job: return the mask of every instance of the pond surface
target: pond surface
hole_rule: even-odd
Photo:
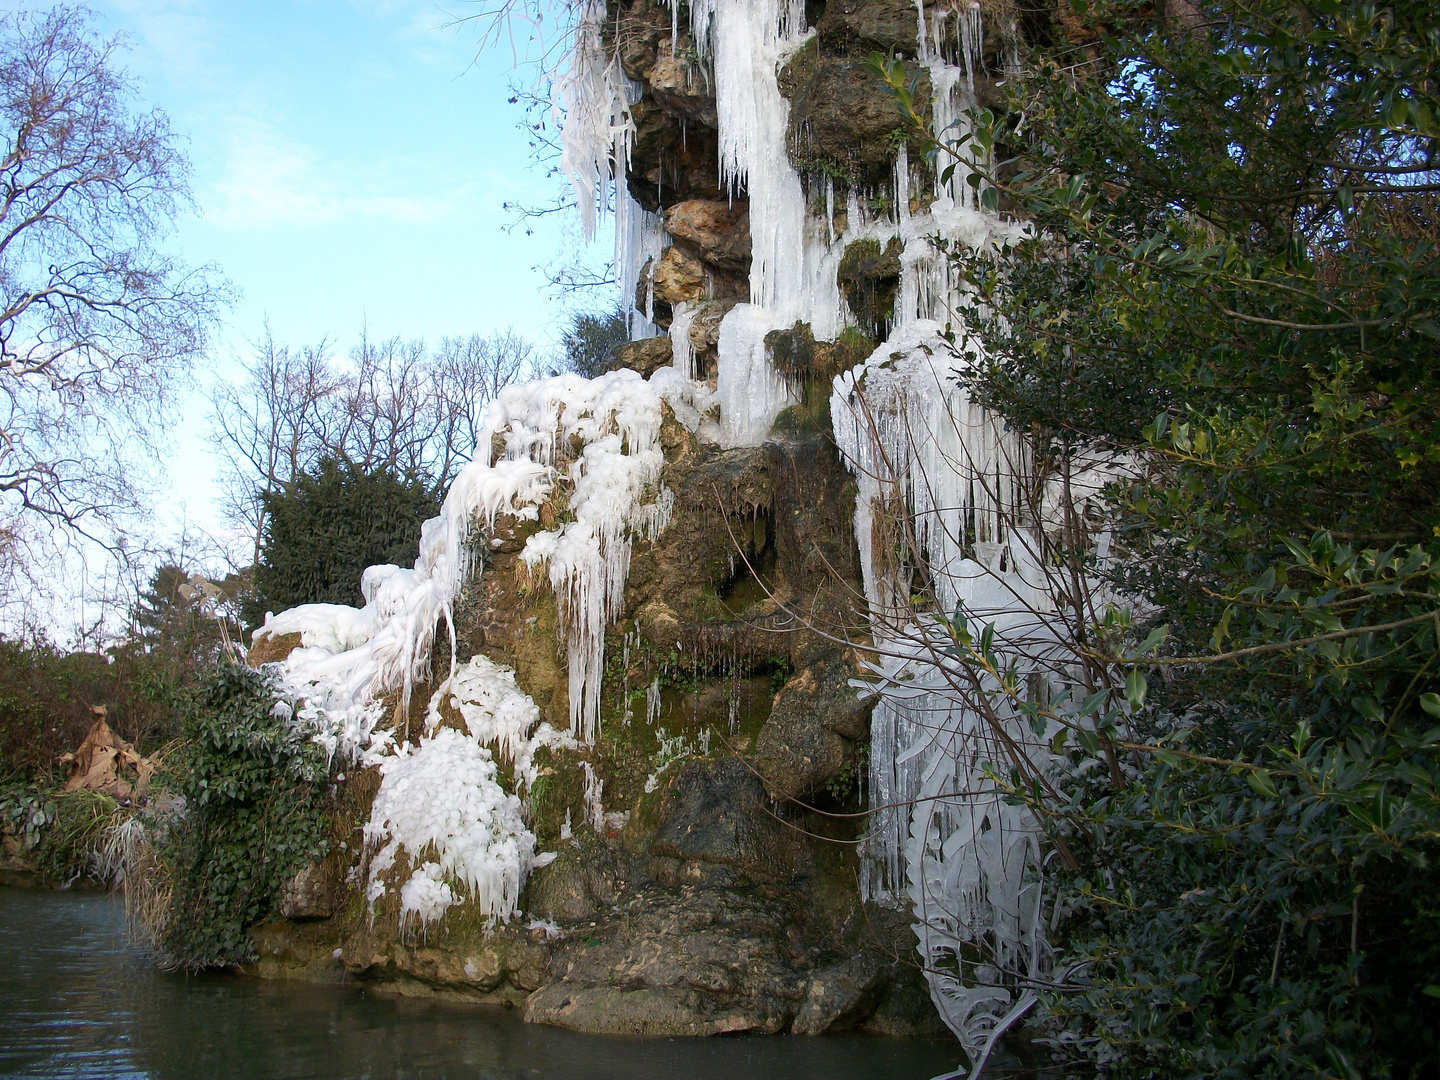
[[[0,889],[0,1077],[285,1080],[289,1078],[480,1078],[499,1080],[921,1080],[956,1069],[961,1056],[954,1042],[855,1036],[650,1039],[587,1036],[521,1022],[515,1012],[496,1007],[379,997],[354,989],[271,982],[225,975],[194,977],[160,974],[124,937],[122,903],[112,896]]]

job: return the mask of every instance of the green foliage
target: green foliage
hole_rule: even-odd
[[[260,560],[254,571],[255,591],[245,599],[244,613],[247,623],[258,626],[267,611],[280,611],[304,603],[364,604],[360,579],[366,567],[387,563],[412,565],[417,555],[421,523],[439,512],[439,501],[423,478],[380,468],[367,472],[328,457],[281,488],[263,496],[267,518]]]
[[[1015,789],[1038,808],[1073,864],[1058,875],[1073,914],[1062,927],[1060,966],[1076,989],[1048,996],[1052,1032],[1116,1076],[1430,1076],[1437,1070],[1440,966],[1440,751],[1437,619],[1440,588],[1440,211],[1432,169],[1440,131],[1440,35],[1431,6],[1280,0],[1197,3],[1168,20],[1148,1],[1098,0],[1069,6],[1094,41],[1070,67],[1037,56],[1027,76],[1007,79],[997,112],[975,111],[970,134],[931,153],[941,171],[968,170],[987,208],[1011,208],[1035,223],[1032,238],[1001,254],[955,252],[976,297],[959,347],[987,360],[972,388],[986,403],[1038,435],[1054,460],[1095,442],[1140,450],[1149,474],[1115,495],[1125,559],[1112,584],[1144,600],[1160,633],[1137,651],[1120,627],[1094,626],[1095,652],[1118,674],[1097,732],[1057,743],[1079,757],[1108,746],[1113,764],[1068,788],[1068,801]],[[910,109],[903,65],[876,57],[873,67]]]
[[[826,782],[825,789],[832,799],[841,803],[848,802],[856,793],[863,793],[864,777],[868,774],[869,760],[869,744],[857,745],[854,759],[843,766],[838,773]]]
[[[562,336],[565,369],[589,378],[598,377],[616,357],[620,349],[630,338],[624,311],[618,307],[612,311],[604,313],[578,312],[571,317],[570,324]]]
[[[283,883],[312,858],[326,853],[322,811],[329,769],[323,751],[276,710],[277,697],[270,678],[244,666],[221,663],[199,687],[183,724],[184,742],[174,765],[173,790],[184,797],[185,805],[158,846],[170,890],[169,912],[158,943],[169,963],[192,970],[253,960],[249,928],[272,912]]]
[[[83,876],[96,880],[107,877],[112,867],[105,867],[99,853],[107,830],[122,816],[117,801],[112,797],[85,790],[67,792],[18,785],[0,789],[0,830],[13,837],[22,856],[33,852],[39,876],[51,884],[68,885]]]

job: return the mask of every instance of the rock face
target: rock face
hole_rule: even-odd
[[[615,360],[609,367],[613,368],[628,368],[636,371],[647,378],[661,367],[668,366],[672,361],[672,347],[669,337],[658,337],[629,342],[621,347]]]
[[[664,213],[665,230],[672,236],[695,245],[701,260],[721,270],[736,274],[748,274],[751,257],[751,241],[748,203],[743,200],[733,202],[693,199],[667,207]]]
[[[894,306],[901,275],[900,255],[904,247],[898,238],[891,238],[883,248],[878,241],[868,239],[855,241],[845,251],[837,272],[837,279],[848,306],[855,317],[871,336],[883,339],[894,316]]]
[[[423,931],[399,926],[397,900],[387,894],[372,909],[363,896],[364,858],[355,847],[302,871],[286,888],[278,921],[255,929],[260,975],[361,984],[378,991],[513,1004],[530,1020],[592,1032],[635,1034],[812,1033],[855,1027],[901,1034],[939,1030],[916,967],[895,961],[914,946],[908,922],[893,912],[863,909],[856,891],[855,818],[830,818],[809,807],[853,812],[860,807],[850,775],[868,735],[868,710],[848,686],[857,657],[791,624],[798,613],[826,625],[848,612],[858,581],[850,481],[824,437],[795,430],[757,448],[708,448],[668,418],[662,430],[666,482],[676,494],[674,521],[656,541],[636,544],[627,591],[627,616],[608,641],[601,738],[592,749],[541,753],[541,778],[525,798],[526,818],[553,862],[530,875],[521,920],[491,928],[461,904]],[[533,587],[519,557],[529,533],[546,524],[547,506],[539,522],[497,521],[481,575],[463,592],[455,611],[457,660],[479,651],[516,669],[519,682],[555,726],[568,722],[568,686],[551,591]],[[355,810],[332,829],[333,850],[364,821],[377,784],[373,771],[357,770],[345,780],[340,803]],[[580,759],[603,780],[606,826],[598,831],[588,823]]]
[[[868,737],[871,705],[861,701],[848,683],[860,671],[839,654],[827,654],[788,679],[774,699],[769,719],[757,738],[754,764],[772,799],[811,798],[827,783],[848,770],[853,774],[857,758],[856,744]]]
[[[279,914],[288,919],[295,920],[327,919],[333,916],[341,905],[344,887],[338,860],[332,857],[308,863],[283,886],[278,908]]]
[[[917,15],[915,5],[907,0],[827,0],[816,23],[817,37],[822,44],[837,53],[866,53],[872,50],[901,57],[914,56],[917,37]]]
[[[859,674],[867,630],[854,525],[854,484],[836,455],[828,414],[831,379],[875,347],[860,329],[823,342],[799,322],[765,339],[797,399],[762,446],[726,449],[704,444],[667,414],[662,426],[663,482],[674,495],[672,522],[656,540],[634,543],[622,618],[607,637],[599,737],[592,747],[538,753],[539,779],[522,795],[526,822],[553,861],[530,874],[519,921],[491,927],[461,904],[423,930],[401,927],[393,895],[368,904],[359,831],[377,786],[374,771],[356,770],[343,786],[354,816],[334,823],[334,864],[307,868],[287,888],[279,920],[255,929],[261,975],[363,984],[378,991],[505,1003],[523,1009],[527,1019],[596,1033],[678,1035],[756,1032],[811,1034],[853,1028],[898,1034],[942,1031],[916,966],[908,916],[862,904],[857,891],[860,790],[871,712],[848,683]],[[642,273],[638,293],[663,328],[681,303],[690,304],[689,340],[699,378],[713,378],[721,320],[747,298],[751,239],[746,193],[719,187],[715,100],[685,26],[672,42],[670,7],[654,0],[612,0],[604,32],[638,91],[628,187],[643,207],[661,215],[670,243]],[[860,182],[888,175],[896,146],[896,109],[862,67],[863,50],[914,38],[915,8],[905,0],[811,4],[821,47],[787,66],[794,153],[808,153],[822,175]],[[515,669],[517,682],[555,728],[568,727],[570,693],[554,595],[520,560],[528,537],[565,519],[565,506],[546,504],[535,522],[501,517],[474,552],[483,565],[453,606],[454,635],[436,634],[436,673],[479,652]],[[891,252],[877,244],[849,269],[878,325]],[[661,337],[626,344],[614,363],[647,375],[672,361],[671,341]],[[587,804],[584,767],[603,783],[601,817]],[[279,659],[294,642],[258,645],[252,659]]]
[[[790,102],[788,141],[792,163],[803,174],[831,176],[863,187],[874,187],[889,181],[897,148],[906,141],[907,132],[895,102],[860,57],[827,55],[804,47],[782,68],[779,81],[781,91]],[[928,74],[920,69],[917,99],[928,101],[930,90]]]

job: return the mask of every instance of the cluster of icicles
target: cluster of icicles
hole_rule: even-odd
[[[631,370],[613,371],[593,380],[565,375],[506,388],[492,405],[479,444],[487,452],[459,472],[437,517],[424,523],[415,567],[371,566],[362,577],[363,608],[313,603],[268,616],[256,638],[299,634],[301,644],[276,668],[282,690],[295,704],[293,715],[331,754],[380,766],[382,782],[365,835],[370,848],[369,895],[372,905],[387,892],[386,876],[404,852],[413,870],[400,889],[402,922],[430,923],[464,896],[488,919],[515,915],[528,870],[540,864],[514,792],[506,793],[497,779],[497,762],[511,764],[518,791],[535,781],[534,752],[594,742],[597,733],[606,626],[619,617],[633,540],[657,535],[669,521],[674,496],[660,483],[662,403],[692,430],[713,436],[713,394],[669,367],[646,380]],[[533,522],[545,502],[563,507],[565,523],[530,535],[520,557],[533,574],[546,576],[556,595],[569,665],[570,731],[556,732],[515,684],[513,672],[480,655],[450,671],[429,703],[426,734],[413,747],[382,726],[384,698],[397,693],[407,709],[414,685],[431,680],[430,659],[436,627],[447,627],[455,656],[452,606],[500,516]],[[598,781],[588,784],[591,820],[604,821]],[[440,724],[444,701],[463,719],[466,731]]]
[[[855,518],[876,649],[868,692],[874,693],[869,794],[877,810],[862,858],[862,889],[867,899],[910,903],[933,998],[978,1070],[1000,1034],[1029,1008],[1047,955],[1038,828],[1027,810],[1008,805],[984,771],[1017,749],[1044,768],[1049,748],[998,692],[941,663],[943,627],[911,612],[909,571],[875,543],[877,516],[904,505],[942,607],[994,626],[998,641],[1024,643],[1009,660],[1038,692],[1059,696],[1074,660],[1050,628],[1057,601],[1040,550],[1064,499],[1074,501],[1079,486],[1036,482],[1025,444],[966,397],[953,336],[964,288],[945,252],[951,246],[982,250],[1017,240],[1023,229],[982,210],[963,161],[912,207],[912,173],[903,147],[897,156],[890,210],[874,214],[853,188],[847,193],[843,230],[836,234],[836,185],[826,180],[824,217],[808,214],[806,191],[786,152],[787,106],[776,77],[789,55],[810,40],[801,0],[670,0],[675,36],[686,7],[693,44],[716,96],[722,182],[748,198],[754,247],[748,304],[736,305],[721,323],[717,387],[722,437],[727,445],[758,444],[791,398],[765,351],[766,332],[805,320],[817,339],[834,339],[849,322],[836,277],[845,249],[858,240],[900,241],[902,272],[891,337],[863,364],[835,380],[831,409],[837,444],[860,485]],[[604,2],[587,0],[561,93],[566,109],[564,164],[592,229],[598,209],[614,205],[617,267],[624,296],[634,296],[639,269],[669,242],[658,217],[637,206],[624,185],[633,132],[628,106],[640,95],[603,44]],[[967,127],[984,31],[979,3],[916,1],[916,60],[930,76],[936,136],[953,142]],[[678,367],[688,365],[690,310],[681,305],[670,328]],[[632,317],[635,336],[653,334],[648,303]],[[984,720],[972,706],[977,692],[999,702]],[[1100,466],[1079,498],[1097,495],[1108,475]]]

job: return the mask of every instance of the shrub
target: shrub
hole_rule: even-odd
[[[324,459],[310,471],[300,473],[282,489],[265,494],[266,525],[260,560],[254,571],[254,592],[244,600],[244,617],[253,627],[263,621],[266,611],[280,611],[304,603],[364,604],[359,582],[368,566],[390,563],[409,566],[417,557],[421,523],[439,512],[439,502],[423,478],[383,468],[367,471],[333,459]]]
[[[182,744],[169,779],[184,802],[155,845],[163,882],[152,882],[150,888],[169,890],[169,904],[156,934],[164,963],[189,970],[247,962],[255,956],[248,929],[272,912],[284,882],[310,860],[326,852],[322,813],[328,769],[323,751],[289,721],[269,676],[240,665],[220,664],[198,688],[184,718]]]

